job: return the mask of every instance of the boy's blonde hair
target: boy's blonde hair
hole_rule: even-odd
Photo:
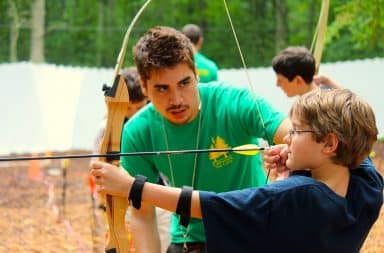
[[[313,137],[318,142],[323,141],[328,134],[332,133],[336,135],[339,141],[335,156],[331,158],[335,163],[347,166],[352,169],[357,167],[370,152],[374,143],[377,139],[378,132],[374,112],[368,103],[349,90],[345,89],[315,89],[315,90],[305,94],[298,99],[293,105],[290,112],[290,117],[295,116],[302,124],[307,126],[314,130]]]

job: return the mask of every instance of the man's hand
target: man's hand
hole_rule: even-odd
[[[95,161],[90,164],[91,174],[94,178],[95,183],[97,192],[101,194],[107,194],[124,197],[127,197],[130,191],[131,186],[133,182],[133,177],[130,176],[125,170],[120,167],[115,166],[108,163],[97,161]]]

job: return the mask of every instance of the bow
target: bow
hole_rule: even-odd
[[[105,100],[107,107],[107,121],[106,128],[102,142],[101,141],[100,153],[104,154],[120,152],[120,146],[121,134],[129,101],[129,94],[124,79],[119,74],[125,56],[130,34],[135,23],[150,1],[148,0],[141,8],[135,16],[128,28],[124,38],[122,46],[116,63],[112,88],[104,86],[103,89],[105,92]],[[109,232],[108,240],[106,244],[106,253],[129,253],[129,239],[125,225],[125,215],[128,205],[128,200],[125,198],[108,195],[106,197],[106,213]],[[101,160],[109,162],[115,165],[119,166],[119,157],[112,160],[101,158]]]
[[[316,61],[316,68],[315,73],[318,73],[322,55],[324,47],[325,36],[327,28],[327,23],[329,10],[330,0],[323,0],[322,3],[319,17],[317,25],[313,39],[310,50],[314,56],[314,57]]]

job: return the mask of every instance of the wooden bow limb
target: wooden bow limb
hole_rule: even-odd
[[[316,61],[316,68],[315,73],[318,73],[321,60],[324,48],[326,31],[327,29],[327,24],[328,16],[329,12],[330,0],[323,0],[322,3],[319,17],[317,25],[313,39],[310,50],[312,53]]]

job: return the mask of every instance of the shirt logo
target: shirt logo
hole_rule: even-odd
[[[211,160],[212,164],[215,168],[221,168],[232,163],[233,159],[232,155],[227,151],[222,151],[224,152],[211,152],[209,155],[209,159]],[[215,138],[216,137],[211,138],[210,150],[211,149],[216,149],[229,148],[228,144],[226,144],[224,139],[218,136]]]
[[[209,70],[205,69],[198,69],[198,75],[201,76],[208,76],[209,74]]]

